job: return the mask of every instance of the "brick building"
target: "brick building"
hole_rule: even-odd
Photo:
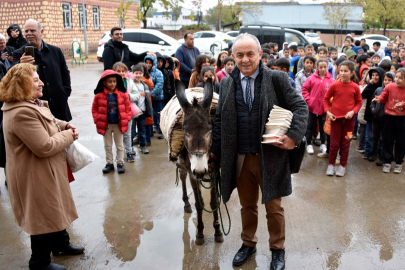
[[[57,46],[61,48],[65,55],[72,55],[72,43],[74,39],[79,39],[84,42],[84,32],[83,28],[84,20],[82,5],[82,0],[55,0],[51,1],[31,0],[1,0],[0,5],[0,32],[8,38],[6,31],[10,24],[16,23],[23,29],[26,20],[31,18],[40,22],[44,29],[43,40],[48,43]],[[89,52],[93,52],[97,51],[98,42],[106,31],[110,31],[112,27],[121,25],[114,11],[119,7],[121,0],[85,0],[87,23],[87,32],[88,48]],[[127,14],[128,19],[125,23],[125,28],[140,28],[140,23],[136,16],[136,11],[140,1],[134,0]]]

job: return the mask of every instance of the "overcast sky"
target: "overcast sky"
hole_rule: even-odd
[[[204,12],[210,8],[216,6],[218,2],[218,0],[203,0],[202,4],[202,8],[203,12]],[[307,3],[318,4],[326,2],[330,2],[330,0],[305,0],[303,1],[297,1],[300,3],[305,4]],[[234,0],[224,0],[224,4],[228,5],[237,2],[261,2],[263,1],[251,0],[246,0],[242,1]],[[192,9],[193,7],[191,0],[184,0],[184,4],[180,5],[186,8]],[[290,2],[288,1],[266,0],[268,1],[265,2],[279,2],[277,3],[284,2]],[[162,7],[158,8],[158,11],[165,11],[161,8]]]

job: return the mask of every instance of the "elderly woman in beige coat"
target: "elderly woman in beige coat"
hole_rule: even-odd
[[[42,96],[42,88],[43,84],[36,71],[36,67],[30,64],[18,64],[9,70],[0,85],[0,100],[4,102],[2,109],[4,113],[3,121],[7,160],[6,167],[8,186],[11,203],[16,221],[21,228],[31,236],[31,245],[32,253],[29,265],[29,269],[66,269],[65,267],[51,262],[50,253],[52,252],[54,256],[62,253],[66,255],[82,254],[85,248],[71,245],[66,228],[78,217],[69,184],[66,156],[64,149],[73,143],[78,137],[78,131],[74,126],[66,122],[55,119],[52,115],[46,102],[38,99]]]

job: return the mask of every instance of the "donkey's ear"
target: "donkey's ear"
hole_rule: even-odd
[[[211,77],[208,77],[208,78],[205,84],[204,91],[204,98],[201,105],[202,105],[202,107],[209,110],[210,109],[213,96],[213,87],[214,89],[213,83],[215,82],[213,82]]]
[[[176,95],[178,100],[179,100],[180,105],[183,110],[183,111],[187,111],[191,106],[191,105],[188,101],[185,92],[185,87],[183,83],[180,80],[176,79],[175,82]]]

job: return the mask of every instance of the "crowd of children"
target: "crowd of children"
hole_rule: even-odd
[[[277,53],[274,49],[274,44],[270,43],[262,45],[264,53],[262,59],[270,69],[283,71],[289,74],[292,86],[301,94],[308,105],[309,115],[306,137],[308,155],[314,154],[314,145],[319,146],[319,158],[329,158],[329,163],[326,175],[345,176],[350,144],[354,140],[360,140],[356,151],[363,154],[363,158],[383,167],[383,172],[388,173],[392,171],[391,163],[395,161],[394,173],[401,173],[405,150],[405,141],[399,139],[405,132],[405,112],[403,108],[405,99],[405,50],[402,42],[398,43],[389,43],[383,51],[379,42],[374,42],[372,51],[363,39],[354,41],[350,35],[345,40],[341,53],[333,46],[327,48],[325,44],[320,44],[319,49],[316,44],[308,45],[304,48],[294,43],[289,44],[283,43],[283,50]]]
[[[306,135],[308,155],[315,154],[314,145],[319,147],[318,158],[330,158],[326,175],[345,176],[350,145],[354,139],[359,141],[356,151],[363,154],[363,158],[382,166],[385,173],[391,172],[391,163],[395,161],[394,173],[401,173],[405,150],[405,141],[399,139],[405,132],[405,113],[403,104],[405,97],[405,53],[403,43],[389,43],[383,51],[379,42],[375,42],[371,51],[365,40],[355,40],[348,35],[340,54],[337,47],[332,46],[327,48],[325,44],[314,44],[301,47],[294,43],[284,43],[280,52],[276,43],[269,43],[262,45],[262,60],[264,65],[273,70],[279,70],[288,74],[291,84],[308,104],[309,114]],[[95,91],[95,97],[93,105],[93,116],[99,133],[104,136],[107,164],[102,172],[107,173],[114,170],[111,145],[113,137],[117,148],[117,166],[119,174],[125,172],[123,157],[125,151],[128,163],[134,161],[132,145],[138,145],[142,153],[147,154],[153,133],[158,133],[158,139],[164,138],[159,126],[160,112],[175,93],[174,80],[179,78],[179,61],[173,57],[162,56],[157,52],[157,58],[151,55],[146,56],[143,63],[133,66],[130,73],[123,63],[115,63],[113,70],[104,73]],[[204,86],[208,78],[213,78],[215,92],[219,93],[221,80],[229,76],[236,64],[230,53],[223,51],[215,59],[203,54],[198,56],[192,72],[188,88]],[[121,78],[120,82],[109,82],[117,78]],[[126,114],[129,118],[127,122],[122,119]]]

